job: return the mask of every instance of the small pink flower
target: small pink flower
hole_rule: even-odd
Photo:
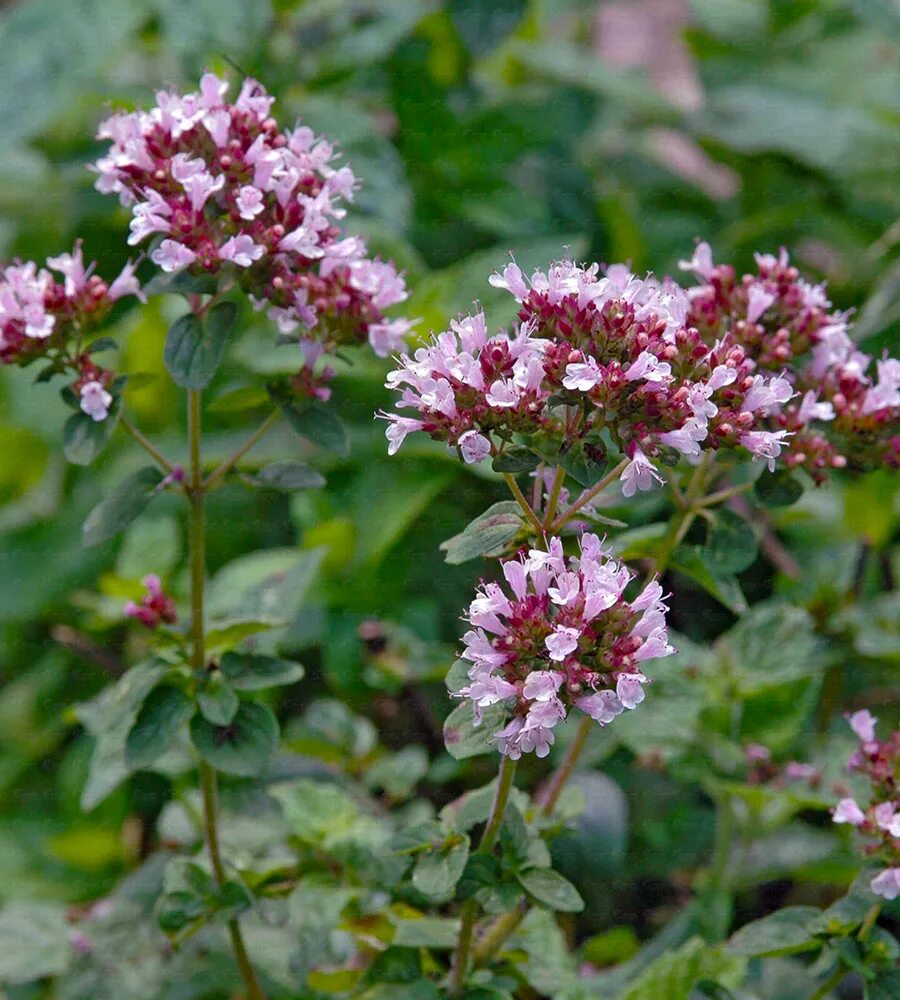
[[[755,324],[763,314],[776,300],[776,296],[759,285],[752,285],[748,291],[747,320],[750,323]]]
[[[263,193],[253,186],[247,185],[240,188],[236,200],[236,204],[241,218],[251,221],[264,210],[264,204]]]
[[[528,295],[528,289],[521,270],[514,262],[509,263],[500,274],[492,274],[488,280],[491,286],[508,290],[519,302]]]
[[[556,671],[533,671],[526,677],[522,691],[523,698],[533,701],[545,701],[554,698],[564,679],[563,675]]]
[[[635,447],[631,460],[622,472],[620,479],[622,486],[622,494],[627,498],[633,496],[638,490],[643,491],[651,489],[655,480],[660,483],[664,482],[653,465],[639,447]]]
[[[92,380],[83,384],[80,390],[80,409],[96,422],[104,421],[108,416],[110,406],[113,400],[112,396],[99,381]]]
[[[614,692],[610,690],[603,690],[581,698],[576,703],[578,708],[601,725],[607,725],[623,712],[624,707]]]
[[[897,899],[900,894],[900,867],[895,867],[886,869],[881,872],[871,880],[870,885],[871,890],[876,894],[888,900],[892,900]]]
[[[573,363],[567,365],[563,383],[564,387],[573,391],[588,392],[602,382],[602,374],[594,358],[588,358],[585,363]]]
[[[230,261],[241,267],[248,267],[263,256],[266,248],[253,242],[251,237],[241,234],[228,239],[219,249],[219,255],[221,259]]]
[[[633,709],[645,699],[645,693],[642,685],[646,678],[643,674],[621,674],[617,680],[616,692],[618,698],[625,709]]]
[[[839,801],[833,812],[833,819],[835,823],[842,824],[848,824],[857,827],[865,822],[865,815],[853,798],[845,798]]]
[[[545,640],[545,644],[551,659],[557,662],[561,662],[577,649],[580,636],[580,632],[574,628],[559,625]]]
[[[156,250],[152,251],[150,255],[152,261],[158,265],[164,272],[171,273],[182,269],[193,263],[197,259],[194,251],[171,239],[164,239]]]
[[[491,442],[483,435],[474,430],[470,430],[461,435],[458,443],[463,460],[468,464],[477,464],[490,456]]]
[[[875,738],[875,725],[878,721],[867,709],[863,709],[856,712],[849,716],[848,721],[852,729],[862,742],[872,742]]]

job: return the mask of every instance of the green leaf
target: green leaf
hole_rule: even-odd
[[[287,619],[275,618],[253,618],[245,619],[226,620],[212,623],[206,635],[206,647],[208,652],[215,653],[232,649],[248,637],[273,628],[282,627],[288,624]]]
[[[396,947],[427,947],[442,950],[451,950],[456,947],[459,930],[459,920],[451,918],[427,917],[419,919],[394,919],[395,932],[391,944]]]
[[[192,312],[179,317],[168,331],[164,353],[166,367],[176,384],[182,388],[196,390],[203,389],[210,383],[222,360],[229,332],[237,315],[237,305],[231,302],[222,302],[212,308],[202,319]]]
[[[492,888],[498,885],[502,878],[502,872],[499,860],[491,854],[482,854],[476,853],[470,855],[457,886],[457,898],[463,900],[475,895],[480,890],[486,888]]]
[[[95,421],[85,413],[79,411],[68,418],[63,428],[63,449],[66,459],[72,464],[86,466],[92,463],[105,447],[116,429],[121,411],[121,402],[118,396],[114,396],[107,418],[101,421]]]
[[[748,606],[737,579],[731,574],[716,574],[708,564],[703,550],[696,546],[680,545],[675,551],[672,561],[672,568],[691,578],[717,600],[736,615],[740,615],[747,611]]]
[[[201,715],[195,715],[191,722],[191,737],[195,747],[207,761],[219,770],[232,774],[251,777],[259,775],[265,768],[277,746],[279,731],[277,720],[269,708],[257,702],[242,702],[232,722],[225,726],[215,726]]]
[[[162,473],[155,467],[147,466],[137,471],[127,478],[114,489],[111,495],[94,507],[86,519],[82,528],[82,544],[86,547],[97,545],[113,537],[130,526],[134,520],[145,508],[156,494],[163,477]]]
[[[6,905],[0,913],[0,940],[3,944],[0,950],[0,984],[15,985],[61,974],[66,970],[71,958],[71,951],[65,907],[55,903],[15,901]]]
[[[265,655],[235,652],[228,652],[221,659],[220,666],[222,673],[232,686],[237,690],[250,691],[291,684],[301,679],[304,675],[304,668],[298,663]]]
[[[567,474],[583,487],[589,488],[595,485],[605,474],[611,466],[605,448],[596,443],[579,441],[561,455],[560,461]]]
[[[271,404],[271,397],[261,385],[251,385],[233,389],[223,393],[210,403],[206,408],[208,413],[229,415],[259,409]]]
[[[896,1000],[900,995],[900,970],[893,970],[879,974],[874,981],[865,984],[865,1000]]]
[[[809,924],[809,928],[812,933],[830,936],[846,935],[851,933],[863,923],[874,901],[874,897],[869,886],[872,875],[871,871],[865,871],[854,882],[846,894],[819,914],[817,918],[812,919]]]
[[[801,608],[774,602],[766,602],[754,606],[720,641],[727,650],[732,670],[738,675],[741,695],[747,697],[788,682],[819,673],[822,669],[812,620],[808,612]]]
[[[325,486],[325,479],[320,473],[308,466],[298,462],[288,461],[282,461],[268,465],[255,474],[243,476],[244,481],[255,487],[288,492]]]
[[[165,933],[174,934],[205,916],[208,910],[208,904],[204,899],[190,892],[184,891],[166,893],[160,900],[157,906],[157,919],[160,927]]]
[[[456,659],[450,668],[445,678],[445,685],[450,693],[454,694],[470,683],[470,680],[468,672],[472,664],[468,661],[461,659]]]
[[[540,462],[540,458],[528,449],[523,447],[513,447],[507,449],[504,453],[494,458],[492,462],[492,470],[501,473],[518,474],[534,470]]]
[[[411,795],[415,787],[427,774],[429,763],[427,753],[423,747],[413,745],[405,747],[398,751],[379,758],[366,770],[365,779],[369,788],[381,788],[394,799],[402,799]]]
[[[725,506],[713,512],[715,522],[708,534],[702,553],[703,560],[715,577],[721,577],[744,571],[756,560],[758,548],[753,528],[742,518]]]
[[[450,897],[465,868],[469,853],[469,836],[463,836],[460,841],[452,846],[423,853],[418,856],[412,875],[412,883],[418,891],[436,900],[443,900]]]
[[[231,920],[250,909],[253,904],[253,896],[243,883],[233,880],[228,880],[219,888],[214,897],[218,910],[217,914],[220,919]]]
[[[81,796],[81,806],[86,811],[92,809],[120,784],[131,773],[125,758],[126,740],[144,700],[166,672],[167,666],[157,661],[146,661],[136,665],[92,701],[77,705],[75,710],[78,718],[95,740],[87,781]]]
[[[754,492],[757,499],[766,507],[775,508],[790,506],[800,499],[804,491],[802,483],[789,470],[779,470],[775,472],[764,470],[754,483]]]
[[[233,688],[223,677],[221,671],[216,671],[208,675],[197,696],[200,710],[204,717],[214,725],[225,726],[232,722],[239,707],[239,699]]]
[[[584,903],[580,895],[573,885],[561,875],[549,868],[534,868],[516,873],[516,877],[528,894],[536,901],[555,911],[578,913],[584,909]]]
[[[460,533],[441,543],[440,549],[445,552],[445,562],[456,565],[483,555],[491,554],[503,548],[517,536],[524,524],[521,511],[516,501],[502,501],[495,504],[476,518]]]
[[[822,942],[816,938],[814,931],[810,929],[820,917],[820,911],[815,907],[795,906],[780,910],[768,916],[751,922],[736,932],[725,945],[726,950],[731,954],[749,957],[758,957],[792,955],[819,948]]]
[[[302,406],[289,402],[282,402],[282,409],[290,425],[298,434],[317,446],[343,457],[349,455],[349,440],[345,427],[331,409],[319,402],[311,402]]]
[[[472,703],[466,700],[451,712],[445,721],[443,732],[446,749],[451,756],[459,760],[489,752],[496,752],[496,746],[492,739],[497,730],[501,728],[505,720],[506,713],[502,704],[491,706],[484,710],[481,724],[476,726],[474,722]]]
[[[181,690],[170,685],[161,685],[154,689],[142,704],[134,724],[127,736],[125,747],[125,760],[128,767],[135,770],[149,767],[170,748],[173,741],[182,727],[194,713],[194,704]]]
[[[737,986],[744,974],[744,963],[741,958],[728,954],[695,936],[675,951],[667,951],[648,966],[640,976],[629,985],[618,1000],[687,1000],[693,989],[699,982],[708,980],[729,987]]]

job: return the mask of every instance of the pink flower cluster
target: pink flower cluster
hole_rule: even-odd
[[[400,367],[388,376],[387,387],[400,391],[397,407],[417,410],[415,417],[387,413],[389,451],[394,454],[408,433],[422,431],[457,448],[465,462],[476,462],[499,453],[513,434],[543,434],[569,447],[580,439],[597,444],[605,431],[630,460],[621,477],[624,496],[648,489],[660,478],[652,459],[671,451],[696,459],[704,449],[743,448],[773,467],[786,438],[785,430],[771,430],[768,420],[795,394],[790,382],[780,375],[761,373],[740,346],[717,342],[710,347],[686,321],[690,304],[687,294],[673,283],[638,278],[622,266],[612,266],[601,277],[597,264],[586,268],[564,260],[526,279],[514,262],[490,279],[492,285],[508,290],[519,302],[519,322],[513,332],[489,337],[483,312],[457,321],[414,354],[400,356]]]
[[[144,301],[132,264],[128,263],[116,279],[109,284],[93,272],[95,265],[85,266],[80,242],[76,244],[72,252],[49,258],[41,269],[33,262],[11,264],[0,272],[0,363],[26,365],[40,359],[49,362],[51,372],[70,372],[77,376],[72,388],[82,411],[98,422],[107,417],[113,398],[108,389],[114,375],[97,367],[85,352],[92,334],[108,316],[114,302],[123,296],[133,295]]]
[[[787,448],[785,460],[788,467],[803,467],[820,483],[831,469],[851,465],[862,470],[883,466],[900,467],[900,361],[890,358],[879,359],[872,374],[871,357],[858,351],[849,336],[848,315],[834,311],[822,285],[812,285],[803,280],[783,249],[778,256],[756,254],[757,272],[737,278],[733,266],[714,264],[709,244],[699,243],[691,260],[681,262],[682,268],[693,272],[702,283],[690,291],[689,324],[698,329],[705,342],[739,346],[761,370],[786,371],[796,393],[794,401],[774,411],[770,424],[772,431],[785,433]]]
[[[894,731],[888,740],[878,741],[875,732],[876,719],[865,709],[850,716],[849,723],[860,740],[860,746],[847,764],[850,771],[865,775],[871,783],[870,804],[863,809],[853,798],[843,798],[833,811],[834,823],[849,824],[866,837],[869,841],[864,849],[867,856],[873,856],[886,863],[886,867],[873,878],[870,885],[873,892],[889,900],[900,898],[900,730]]]
[[[177,620],[177,613],[174,600],[164,592],[159,577],[153,573],[144,577],[141,582],[146,589],[146,593],[139,604],[131,601],[127,602],[123,610],[125,616],[137,620],[150,629],[156,629],[161,623],[174,624]]]
[[[159,241],[149,255],[166,273],[187,270],[193,275],[228,273],[287,335],[298,329],[308,365],[324,350],[367,340],[381,357],[400,347],[411,325],[404,319],[387,320],[384,310],[408,297],[404,281],[390,262],[367,258],[365,243],[357,236],[343,236],[337,223],[347,214],[343,203],[352,201],[356,179],[348,166],[333,167],[333,146],[299,123],[292,131],[281,131],[270,113],[274,101],[257,81],[246,79],[233,103],[226,100],[229,83],[207,72],[197,93],[158,92],[155,108],[114,115],[101,124],[98,137],[112,141],[110,151],[95,164],[99,191],[115,193],[132,211],[130,244],[137,245],[150,236]]]
[[[604,550],[596,534],[581,535],[579,555],[565,558],[559,538],[550,539],[549,551],[533,550],[502,565],[509,592],[496,583],[482,583],[467,612],[472,629],[465,634],[463,658],[471,662],[470,683],[457,693],[471,700],[476,721],[480,723],[484,707],[509,702],[513,717],[495,736],[500,752],[514,759],[529,751],[545,757],[554,741],[554,728],[574,705],[604,726],[626,710],[635,708],[644,698],[642,665],[647,660],[668,655],[675,651],[668,643],[663,596],[659,583],[651,582],[632,602],[623,596],[633,574]]]

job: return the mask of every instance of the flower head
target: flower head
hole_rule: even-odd
[[[541,436],[565,449],[573,445],[601,447],[600,432],[606,427],[623,447],[630,462],[621,479],[625,497],[661,481],[654,460],[670,451],[697,458],[703,449],[740,448],[744,435],[768,431],[767,418],[795,394],[791,383],[781,375],[759,374],[740,348],[718,343],[709,346],[686,322],[691,300],[676,284],[638,277],[617,264],[601,274],[598,266],[559,261],[527,278],[514,262],[490,278],[490,283],[509,292],[518,302],[518,323],[510,331],[488,336],[484,313],[460,319],[412,355],[401,355],[399,368],[389,375],[387,386],[399,392],[396,407],[417,409],[423,431],[459,449],[468,462],[472,446],[462,447],[478,435],[480,454],[497,454],[513,434]],[[779,438],[746,438],[755,449],[772,461],[780,451]],[[392,424],[404,418],[392,413],[385,418]],[[388,427],[389,439],[396,440],[397,430]]]
[[[578,555],[565,558],[559,539],[551,540],[549,552],[535,550],[502,564],[509,592],[496,583],[482,584],[469,608],[468,619],[473,628],[464,636],[464,658],[470,661],[470,682],[457,693],[472,700],[476,720],[486,707],[502,702],[510,705],[510,720],[495,737],[501,752],[513,757],[532,751],[542,757],[553,743],[553,729],[574,706],[604,725],[623,712],[634,708],[644,699],[644,662],[651,657],[670,655],[661,587],[651,582],[632,602],[623,596],[632,574],[603,550],[597,535],[583,534]]]
[[[842,798],[833,811],[834,823],[852,825],[865,839],[864,853],[869,857],[875,858],[888,865],[869,882],[873,892],[889,900],[900,896],[900,730],[893,732],[887,740],[877,739],[875,728],[877,721],[868,710],[860,710],[849,716],[848,722],[861,743],[849,762],[849,769],[866,777],[870,784],[869,804],[864,807],[851,798]]]
[[[236,100],[228,101],[229,82],[207,72],[197,92],[183,94],[170,90],[158,92],[154,108],[113,115],[101,124],[97,137],[110,141],[109,150],[94,166],[98,191],[115,194],[132,212],[130,243],[135,246],[151,236],[159,241],[149,256],[163,271],[213,275],[227,271],[286,334],[303,328],[331,350],[342,344],[367,341],[382,356],[395,344],[386,332],[385,309],[407,298],[404,281],[391,264],[367,257],[364,241],[343,235],[340,226],[356,184],[349,166],[335,167],[333,147],[302,124],[282,132],[270,114],[274,101],[255,80],[245,79]],[[67,261],[67,280],[78,281],[78,271]]]

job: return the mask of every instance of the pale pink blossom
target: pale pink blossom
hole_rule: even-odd
[[[83,384],[80,390],[80,409],[96,422],[101,422],[107,418],[113,399],[112,395],[106,390],[101,382],[91,380]]]
[[[854,826],[859,826],[865,822],[865,815],[853,798],[844,798],[839,801],[833,812],[833,819],[836,824],[848,824]]]
[[[490,456],[491,444],[488,438],[474,430],[470,430],[462,435],[458,442],[463,459],[468,464],[477,464]]]
[[[193,263],[197,255],[187,247],[171,239],[164,239],[156,250],[151,252],[150,259],[164,271],[170,273],[183,269]]]
[[[871,880],[870,885],[872,892],[890,901],[900,897],[900,867],[894,867],[883,870]]]

